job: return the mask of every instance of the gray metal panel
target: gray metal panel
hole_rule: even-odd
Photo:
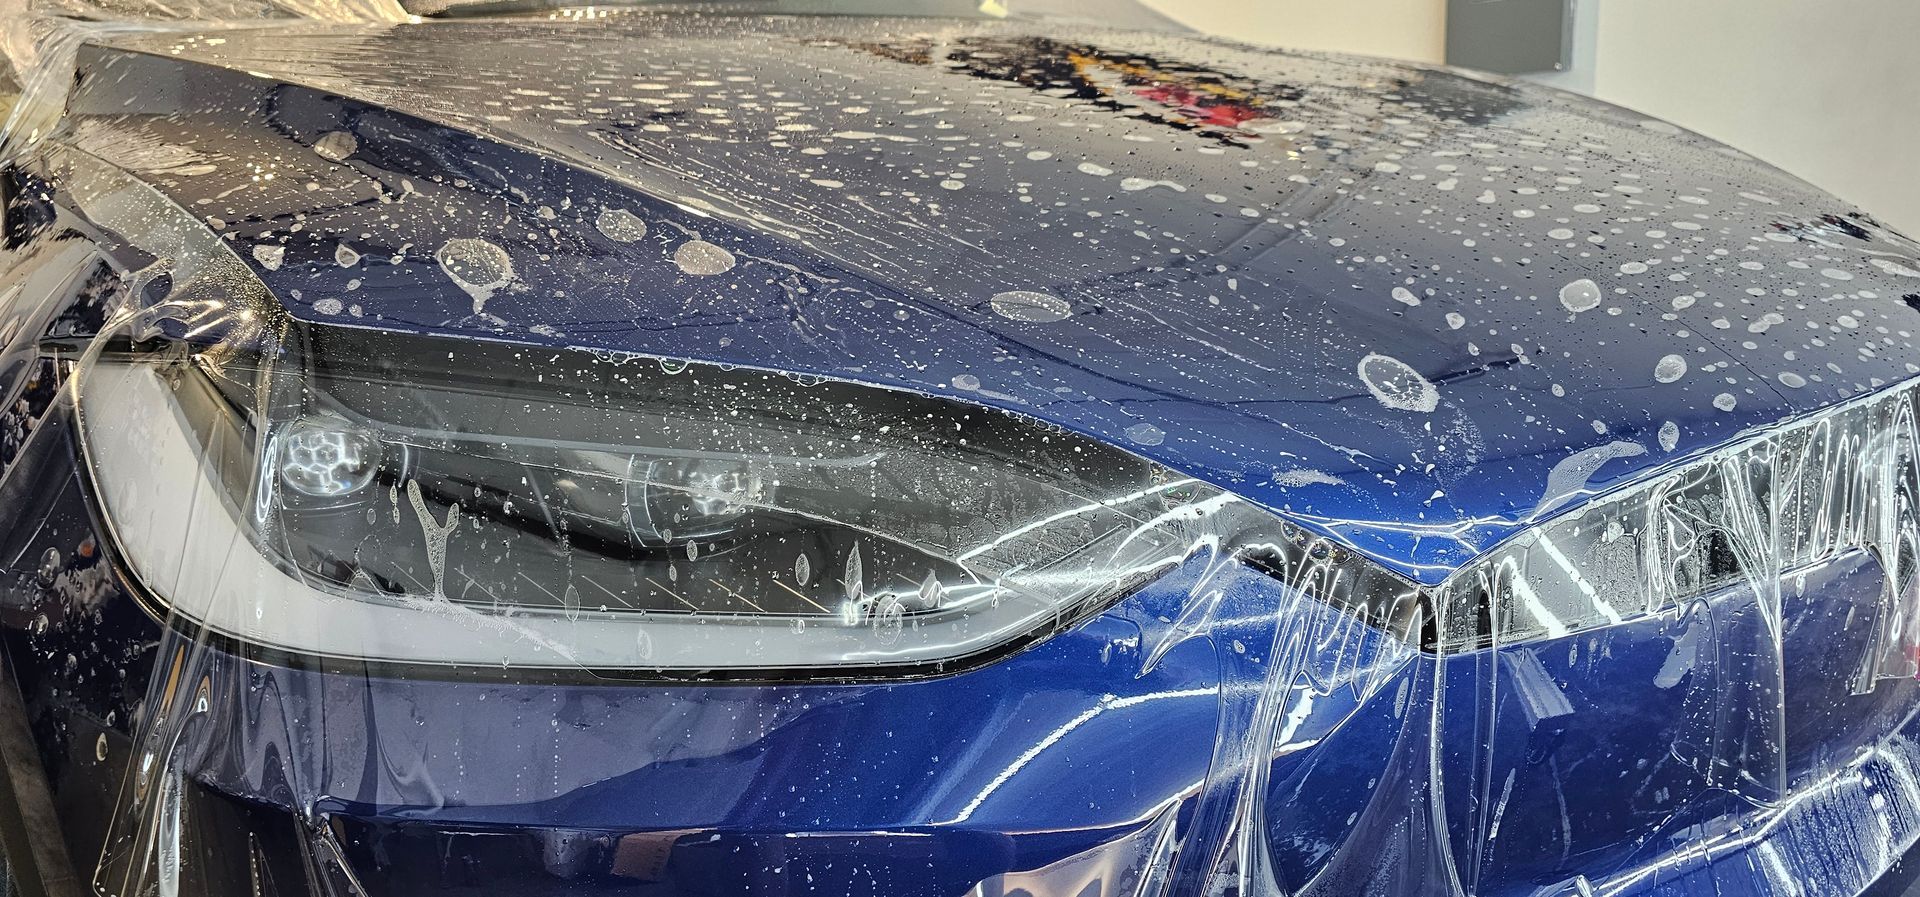
[[[1499,73],[1522,73],[1565,70],[1571,63],[1573,12],[1574,0],[1447,0],[1446,63]]]

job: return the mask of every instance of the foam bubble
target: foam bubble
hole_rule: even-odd
[[[1370,353],[1361,360],[1357,368],[1359,376],[1372,395],[1386,407],[1397,410],[1431,412],[1438,406],[1438,393],[1436,387],[1412,367],[1395,358],[1377,353]]]

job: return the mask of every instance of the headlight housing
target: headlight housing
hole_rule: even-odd
[[[108,341],[83,373],[78,415],[99,495],[134,574],[178,614],[225,636],[298,654],[416,663],[700,671],[939,667],[1024,644],[1092,611],[1230,529],[1256,527],[1267,518],[1213,489],[1105,445],[1004,412],[901,392],[738,369],[482,342],[453,342],[364,330],[290,325],[281,338],[253,334],[252,349],[159,336]]]

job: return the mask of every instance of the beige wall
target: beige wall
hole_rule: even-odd
[[[1243,40],[1295,48],[1346,52],[1439,63],[1444,55],[1445,0],[1142,0],[1148,6],[1193,28]]]
[[[1752,153],[1854,203],[1914,236],[1920,236],[1920,0],[1578,0],[1583,4],[1576,34],[1576,72],[1541,79],[1662,117]],[[1145,0],[1150,6],[1195,28],[1255,42],[1431,61],[1444,57],[1445,0]]]
[[[1673,121],[1757,155],[1860,206],[1912,235],[1920,235],[1920,1],[1902,0],[1599,0],[1594,91],[1598,96]]]

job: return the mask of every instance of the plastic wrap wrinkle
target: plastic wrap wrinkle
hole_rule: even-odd
[[[546,290],[518,255],[478,235],[398,247],[285,245],[242,239],[163,187],[214,173],[231,160],[103,116],[61,119],[78,44],[107,34],[74,26],[32,46],[37,83],[3,137],[44,226],[6,239],[20,284],[60,283],[32,322],[33,349],[62,380],[41,414],[67,441],[9,442],[8,464],[79,455],[37,532],[89,532],[91,553],[57,549],[0,594],[26,651],[122,625],[152,637],[112,664],[74,651],[69,669],[120,668],[105,698],[77,686],[57,700],[124,702],[62,719],[99,729],[95,767],[114,795],[89,883],[107,897],[209,893],[240,880],[259,896],[372,897],[493,881],[532,892],[735,884],[748,893],[966,894],[970,897],[1330,897],[1349,895],[1859,894],[1920,838],[1920,508],[1920,434],[1914,381],[1881,382],[1690,452],[1612,436],[1543,464],[1509,517],[1444,514],[1404,521],[1404,534],[1472,550],[1393,567],[1343,537],[1396,524],[1265,505],[1165,462],[1168,429],[1141,418],[1112,439],[1047,418],[1051,407],[952,376],[953,394],[864,378],[521,339],[504,316]],[[796,296],[855,289],[851,275],[789,267],[719,227],[746,220],[803,243],[813,231],[683,195],[677,212],[575,207],[603,254],[652,239],[673,284],[771,277]],[[347,320],[338,295],[293,295],[281,273],[400,267],[409,258],[454,291],[450,313],[488,338]],[[1351,396],[1374,422],[1453,419],[1452,389],[1389,354],[1355,353]],[[298,126],[302,163],[330,169],[417,123],[364,110],[353,131]],[[1011,284],[975,305],[1023,328],[1070,321],[1075,304]],[[1554,290],[1555,317],[1596,311],[1607,294],[1584,278]],[[881,59],[932,51],[913,41],[819,41]],[[320,19],[392,21],[398,10],[329,6],[287,11]],[[1138,77],[1136,69],[1075,48],[1079,77]],[[1653,465],[1627,482],[1602,482],[1601,469],[1626,460]],[[1341,488],[1341,477],[1314,468],[1287,488]],[[1411,310],[1442,299],[1403,287],[1388,300]],[[1136,179],[1120,191],[1184,193],[1177,182]],[[422,194],[408,182],[368,203],[399,206]],[[1243,119],[1275,134],[1301,131],[1279,117]],[[0,497],[27,481],[0,467]],[[1663,386],[1688,369],[1661,361]]]
[[[414,19],[396,0],[190,0],[184,3],[153,0],[0,0],[0,55],[4,55],[19,92],[0,127],[0,159],[17,154],[54,126],[64,109],[68,89],[75,75],[75,54],[82,44],[121,35],[182,30],[208,31],[288,17],[346,23],[398,23]]]

